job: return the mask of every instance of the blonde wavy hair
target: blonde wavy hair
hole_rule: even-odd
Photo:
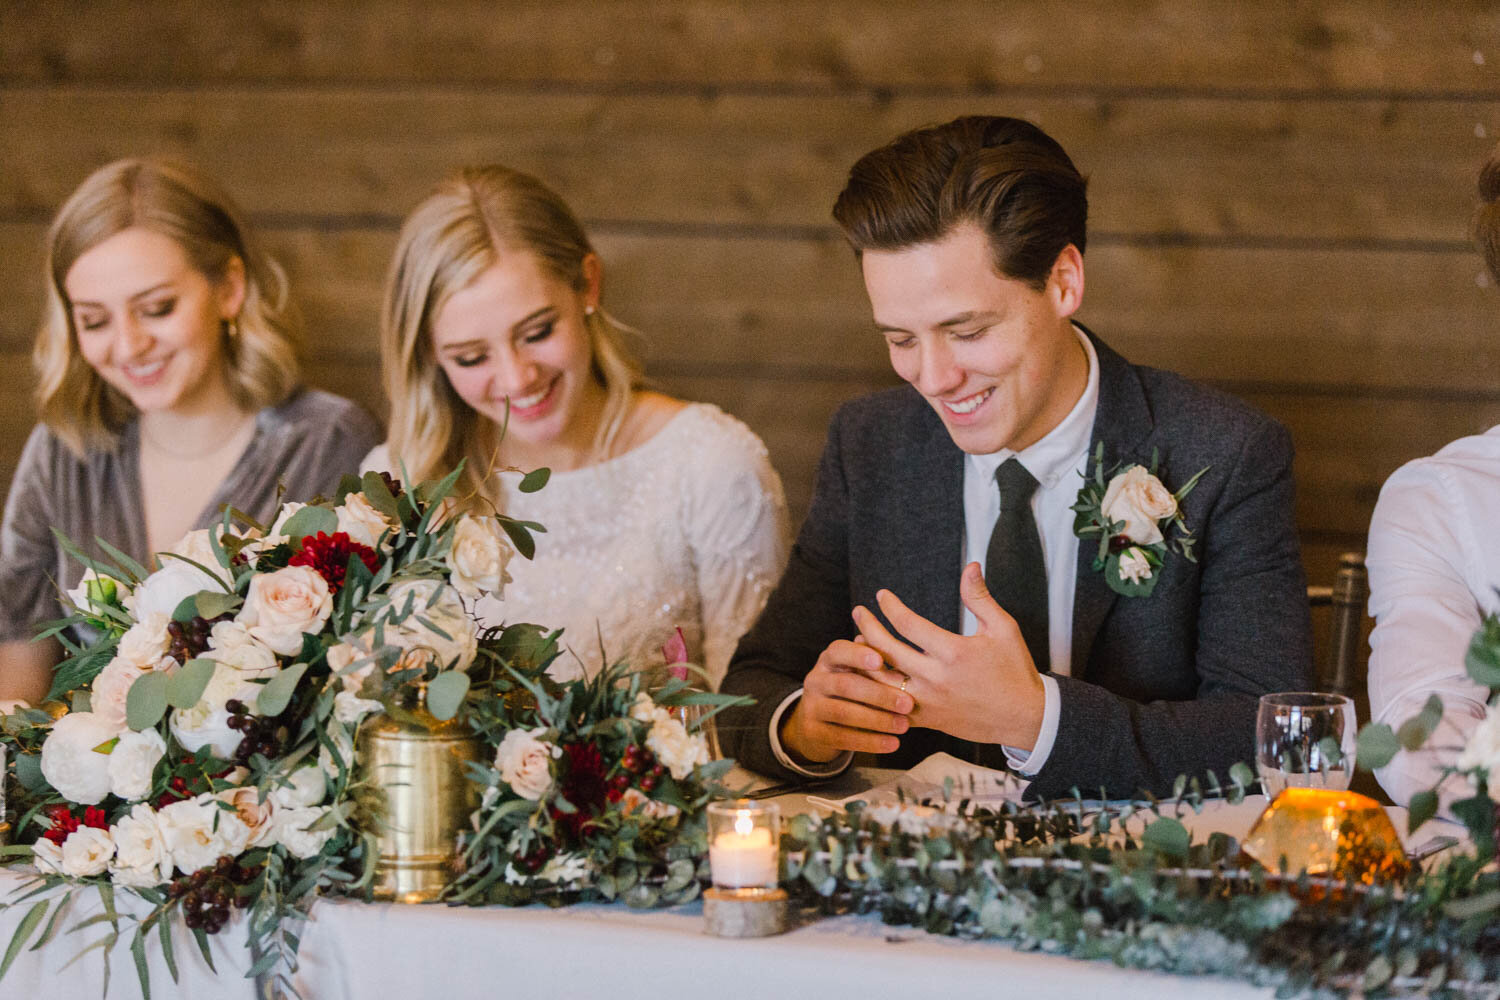
[[[222,281],[231,260],[237,257],[244,265],[246,292],[240,314],[222,330],[228,387],[236,403],[252,411],[286,400],[300,383],[301,328],[289,298],[285,273],[250,240],[234,202],[215,181],[190,166],[160,160],[131,158],[114,161],[91,173],[61,207],[48,232],[45,246],[46,303],[32,358],[40,380],[36,396],[40,419],[78,456],[90,448],[112,448],[122,428],[135,416],[135,408],[122,393],[107,384],[82,357],[63,280],[81,255],[120,232],[137,226],[166,236],[180,245],[193,267],[212,282]]]
[[[458,397],[440,366],[432,343],[431,321],[450,297],[496,263],[504,253],[532,253],[552,276],[579,291],[585,287],[584,259],[595,252],[581,224],[559,196],[535,177],[496,164],[462,168],[450,176],[416,207],[404,223],[386,283],[380,330],[383,379],[391,406],[388,439],[391,460],[416,482],[447,474],[463,460],[466,466],[453,495],[471,500],[479,497],[498,507],[500,498],[493,472],[497,462],[499,428]],[[592,355],[592,374],[607,394],[594,446],[596,454],[607,456],[628,411],[632,392],[641,385],[641,366],[626,346],[630,331],[599,308],[584,317]]]

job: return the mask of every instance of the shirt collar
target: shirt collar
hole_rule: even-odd
[[[1092,432],[1099,396],[1099,361],[1092,343],[1079,327],[1073,325],[1073,329],[1087,356],[1088,372],[1085,389],[1064,419],[1041,439],[1019,452],[1006,449],[986,455],[965,455],[970,468],[986,481],[991,480],[999,466],[1012,457],[1017,458],[1043,488],[1052,488],[1064,476],[1078,471],[1080,459],[1086,456]]]

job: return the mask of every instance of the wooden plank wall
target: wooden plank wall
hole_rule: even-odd
[[[290,270],[313,329],[311,380],[380,407],[374,321],[383,271],[401,216],[451,165],[493,159],[540,173],[559,188],[591,226],[606,260],[609,307],[644,332],[650,372],[667,390],[716,402],[748,421],[767,440],[797,513],[805,508],[825,422],[840,400],[892,382],[854,267],[827,214],[852,160],[902,130],[968,112],[1021,114],[1054,133],[1091,177],[1093,216],[1084,319],[1132,359],[1177,369],[1232,389],[1290,425],[1298,445],[1299,519],[1312,575],[1330,577],[1338,550],[1360,547],[1380,482],[1401,462],[1500,421],[1500,304],[1466,238],[1475,172],[1500,133],[1500,5],[1337,0],[1221,5],[1168,0],[726,2],[722,0],[553,0],[513,3],[304,0],[298,4],[182,3],[165,0],[14,0],[0,7],[0,362],[12,376],[0,388],[0,475],[7,479],[30,421],[25,356],[37,313],[38,243],[49,214],[88,170],[118,155],[157,152],[188,157],[224,177]]]

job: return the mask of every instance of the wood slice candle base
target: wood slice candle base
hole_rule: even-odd
[[[783,889],[731,889],[709,888],[703,893],[703,910],[706,931],[712,935],[730,938],[753,938],[785,933],[788,929],[788,895]]]

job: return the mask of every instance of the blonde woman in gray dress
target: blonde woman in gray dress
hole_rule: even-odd
[[[280,487],[290,500],[330,491],[379,437],[379,427],[368,414],[343,398],[301,388],[298,361],[300,338],[281,270],[252,242],[231,199],[212,180],[187,166],[129,158],[111,163],[92,173],[62,206],[46,238],[46,311],[34,350],[40,422],[29,437],[10,488],[0,535],[0,700],[37,700],[45,694],[61,651],[56,641],[29,642],[37,623],[64,615],[58,592],[76,587],[85,570],[65,554],[52,532],[54,527],[94,556],[104,555],[93,540],[100,537],[144,564],[192,530],[218,523],[224,503],[263,519],[273,514]]]
[[[527,621],[565,628],[562,671],[597,670],[605,657],[646,666],[663,661],[661,648],[681,626],[690,656],[716,684],[739,637],[753,621],[781,570],[788,548],[785,499],[762,442],[746,426],[711,405],[688,403],[645,388],[620,326],[603,310],[604,266],[572,212],[556,194],[534,178],[500,166],[458,170],[413,211],[404,225],[387,282],[381,329],[384,378],[391,408],[389,440],[365,464],[421,481],[465,463],[457,497],[546,525],[533,560],[512,559],[502,597],[481,599],[477,611],[487,623]],[[519,492],[519,470],[551,468],[551,482],[537,494]]]

